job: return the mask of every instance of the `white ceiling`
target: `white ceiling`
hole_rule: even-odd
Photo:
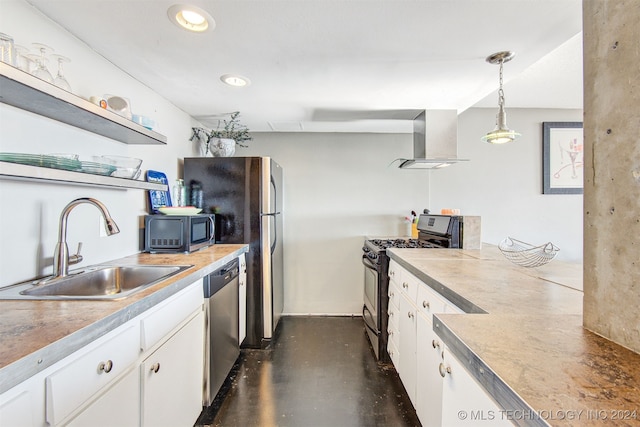
[[[406,122],[386,119],[402,117],[401,110],[432,109],[457,109],[459,113],[472,106],[497,107],[498,66],[485,63],[486,56],[502,50],[513,50],[517,56],[504,66],[506,108],[523,107],[582,108],[582,83],[581,0],[194,0],[189,2],[209,12],[216,20],[215,30],[200,34],[186,32],[169,21],[166,10],[178,0],[28,0],[31,4],[93,48],[104,57],[194,117],[214,116],[238,110],[251,131],[409,131]],[[252,80],[246,88],[228,87],[218,79],[225,73],[238,73]]]

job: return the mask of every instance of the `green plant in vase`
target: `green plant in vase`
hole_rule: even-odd
[[[205,146],[201,150],[205,154],[210,153],[214,156],[231,156],[235,151],[235,144],[244,147],[248,147],[247,142],[253,139],[249,132],[247,126],[240,123],[239,118],[240,112],[232,112],[229,119],[219,120],[217,129],[209,130],[199,127],[192,128],[193,132],[190,142],[196,140]]]

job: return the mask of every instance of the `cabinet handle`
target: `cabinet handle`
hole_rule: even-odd
[[[100,362],[98,366],[98,373],[104,372],[107,373],[111,372],[111,371],[113,367],[113,362],[110,360],[105,361],[107,362]]]
[[[153,373],[158,373],[160,369],[160,364],[158,361],[151,366],[150,371],[155,372]]]
[[[411,318],[415,317],[414,316],[414,315],[410,310],[408,313],[408,317]]]
[[[440,375],[444,378],[446,375],[447,374],[451,374],[451,368],[450,366],[446,366],[442,363],[440,363],[439,366],[439,371]]]
[[[435,340],[432,340],[432,345],[434,349],[439,348],[440,346],[440,345],[439,341]]]
[[[428,301],[424,300],[422,306],[423,304],[423,308],[430,308],[430,303]]]

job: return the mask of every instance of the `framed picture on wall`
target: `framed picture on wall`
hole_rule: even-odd
[[[583,194],[584,155],[583,150],[583,122],[543,122],[543,194]]]

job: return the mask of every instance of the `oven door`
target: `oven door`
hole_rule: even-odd
[[[363,255],[362,260],[365,269],[364,294],[363,319],[376,356],[379,357],[378,352],[378,343],[380,332],[378,291],[379,281],[379,272],[377,268],[366,255]]]

